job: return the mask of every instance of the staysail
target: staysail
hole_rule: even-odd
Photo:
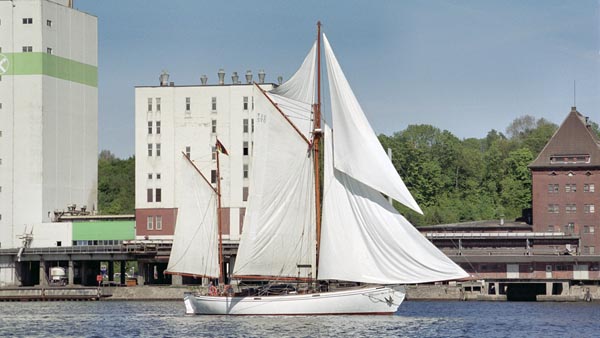
[[[385,194],[421,214],[421,210],[395,169],[365,116],[360,105],[347,81],[341,68],[324,33],[323,35],[329,83],[333,126],[335,131],[334,152],[334,164],[335,168],[373,188]],[[375,167],[377,170],[377,174],[372,173]]]
[[[325,129],[325,157],[323,197],[323,214],[318,278],[384,284],[419,283],[463,278],[469,276],[465,272],[432,244],[401,215],[390,204],[380,192],[333,167],[338,159],[334,149],[338,144],[332,139],[332,131],[326,124]],[[373,167],[373,176],[379,175],[379,167]],[[333,133],[334,139],[338,137],[338,126]]]
[[[263,90],[256,85],[254,94],[256,111],[252,169],[250,174],[249,199],[243,225],[243,229],[234,270],[234,277],[243,277],[262,276],[315,279],[315,240],[316,242],[313,162],[309,143],[305,137],[274,104]]]
[[[178,191],[182,191],[183,198],[178,201],[178,208],[177,219],[170,258],[168,263],[167,272],[174,274],[214,277],[219,277],[218,240],[217,202],[217,194],[210,184],[205,180],[187,158],[183,158],[179,164],[181,175],[176,176],[176,183]]]

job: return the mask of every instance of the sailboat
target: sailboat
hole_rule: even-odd
[[[223,315],[322,315],[345,314],[390,314],[396,312],[405,296],[403,285],[465,278],[469,275],[440,251],[415,229],[388,201],[387,196],[422,214],[421,210],[395,169],[376,136],[354,94],[319,23],[317,27],[317,39],[298,71],[285,83],[267,92],[255,83],[255,129],[249,200],[233,272],[233,279],[271,281],[269,285],[295,282],[300,287],[275,294],[268,293],[269,286],[254,292],[234,292],[230,289],[201,294],[186,293],[184,299],[186,314]],[[205,184],[185,184],[189,188],[197,188],[204,192],[195,194],[196,208],[188,204],[197,216],[195,224],[177,225],[172,252],[167,270],[171,273],[223,279],[222,257],[218,226],[218,192],[204,178]],[[321,122],[321,46],[322,42],[327,63],[333,128]],[[320,169],[319,151],[324,151],[323,182],[319,179]],[[333,287],[336,283],[355,284],[348,288]]]

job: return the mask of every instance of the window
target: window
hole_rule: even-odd
[[[595,252],[595,247],[593,246],[584,246],[584,254],[594,254]]]
[[[147,202],[153,202],[153,190],[151,189],[147,189]]]
[[[186,109],[185,107],[186,112],[189,112],[191,108],[191,99],[190,97],[186,97]]]
[[[565,208],[565,212],[568,213],[576,213],[577,209],[576,211],[576,204],[567,204]]]
[[[568,224],[564,226],[564,231],[569,234],[573,233],[574,229],[574,224],[575,223],[572,222],[568,223]]]
[[[152,110],[152,98],[148,98],[148,112],[151,112]]]
[[[32,52],[32,46],[23,46],[22,49],[23,52]]]
[[[31,18],[23,18],[22,21],[23,24],[33,24],[33,19]]]
[[[587,234],[591,234],[595,233],[595,229],[594,226],[589,225],[585,225],[584,228],[584,233]]]
[[[595,205],[593,204],[585,204],[584,207],[584,213],[594,213],[595,211]]]
[[[245,156],[249,155],[248,143],[249,142],[245,141],[243,143],[243,155]]]
[[[156,134],[160,134],[161,132],[161,121],[156,121]]]
[[[213,184],[217,182],[217,171],[215,170],[211,170],[211,183],[213,183]]]
[[[216,133],[217,131],[217,120],[212,120],[211,123],[211,131],[212,133]]]
[[[152,121],[148,121],[148,133],[149,135],[152,134],[153,127],[153,123]]]
[[[162,230],[162,216],[156,216],[156,230]]]
[[[557,204],[549,204],[548,207],[548,212],[551,213],[559,213],[559,205]]]
[[[190,158],[191,152],[191,148],[190,146],[186,146],[186,151],[185,149],[186,157]]]
[[[48,27],[52,27],[52,21],[50,20],[46,20],[46,24]]]
[[[53,54],[52,49],[53,48],[47,47],[47,54]]]
[[[586,163],[590,163],[590,155],[588,154],[579,154],[575,155],[555,155],[550,157],[550,160],[551,164],[559,164],[557,163],[566,164]],[[568,175],[571,176],[573,175]]]
[[[161,174],[159,173],[156,174],[156,179],[159,180],[161,179]]]
[[[248,133],[249,130],[248,119],[243,119],[243,133]]]
[[[248,98],[249,97],[245,96],[243,98],[243,110],[248,110]]]
[[[248,199],[248,187],[243,187],[243,201],[247,201]]]
[[[150,142],[148,145],[148,156],[150,157],[152,156],[153,146]]]
[[[548,184],[548,192],[551,193],[558,193],[559,185],[557,184]]]
[[[565,187],[565,192],[576,192],[576,184],[566,184]]]
[[[594,183],[587,183],[589,184],[584,184],[583,192],[588,192],[592,193],[595,192],[595,187]]]
[[[548,227],[547,231],[550,232],[554,232],[554,225],[548,225]]]
[[[248,178],[248,164],[244,164],[243,167],[243,178]]]
[[[251,119],[251,132],[254,133],[254,119]]]
[[[161,145],[162,144],[158,143],[156,145],[156,156],[159,157],[161,156]]]
[[[156,98],[156,111],[159,112],[161,111],[161,98]]]
[[[211,100],[211,110],[214,112],[216,112],[217,108],[217,99],[216,97],[212,97]]]
[[[161,188],[157,188],[156,190],[155,188],[155,202],[161,202],[162,200],[162,192]]]
[[[148,173],[147,178],[148,176],[149,181],[150,180],[153,178],[153,174],[152,173]]]
[[[153,216],[147,216],[147,230],[153,230]]]
[[[216,160],[216,148],[217,147],[213,146],[211,148],[212,159],[213,161]]]

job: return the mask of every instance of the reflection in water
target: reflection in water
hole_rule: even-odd
[[[183,304],[179,302],[48,302],[0,303],[0,336],[79,337],[153,336],[168,337],[216,337],[231,336],[254,337],[315,337],[338,336],[371,337],[530,337],[540,336],[551,337],[560,336],[589,337],[597,335],[596,313],[599,305],[591,303],[518,303],[496,302],[419,302],[409,301],[402,304],[398,313],[392,316],[323,316],[319,317],[297,316],[230,317],[224,316],[185,316]]]

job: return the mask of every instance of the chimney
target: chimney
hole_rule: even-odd
[[[208,78],[207,75],[202,75],[200,79],[201,80],[201,84],[204,85],[208,84],[207,83]]]
[[[224,83],[225,71],[223,69],[219,69],[218,73],[219,83],[220,85],[224,85]]]
[[[168,86],[169,75],[164,69],[159,77],[159,80],[160,86]]]
[[[232,83],[234,84],[238,84],[239,77],[237,73],[238,72],[233,72],[232,75]]]
[[[283,82],[283,78],[282,76],[278,76],[277,80],[279,85],[281,85]]]
[[[262,84],[265,82],[265,74],[264,70],[260,69],[258,75],[259,79],[259,83]]]
[[[251,84],[252,83],[252,79],[253,75],[251,70],[247,70],[245,77],[246,79],[247,84]]]

